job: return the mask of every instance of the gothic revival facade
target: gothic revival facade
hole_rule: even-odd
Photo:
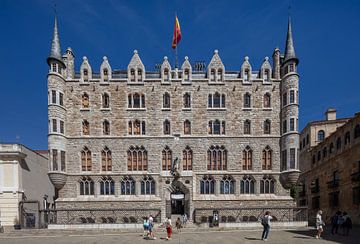
[[[98,72],[85,56],[79,71],[75,71],[73,51],[69,48],[62,55],[56,19],[54,33],[49,59],[48,87],[49,145],[50,154],[49,167],[49,176],[57,190],[56,209],[77,209],[118,210],[129,211],[140,210],[146,215],[152,212],[162,218],[176,214],[187,214],[193,220],[195,212],[206,209],[210,211],[224,208],[255,207],[293,207],[294,201],[289,195],[289,187],[295,183],[299,174],[298,167],[298,82],[299,78],[290,22],[289,20],[285,54],[276,48],[273,53],[272,62],[266,57],[258,71],[253,70],[249,57],[245,58],[239,70],[227,71],[216,49],[206,70],[195,70],[187,56],[180,68],[173,68],[165,56],[159,71],[147,71],[136,49],[126,70],[113,69],[105,56]],[[170,171],[175,158],[179,158],[178,177],[174,178]]]

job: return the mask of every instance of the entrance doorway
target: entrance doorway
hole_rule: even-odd
[[[176,190],[172,192],[170,196],[171,198],[171,214],[182,215],[185,213],[185,194],[179,189],[174,189]]]

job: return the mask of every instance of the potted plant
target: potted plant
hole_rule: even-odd
[[[21,226],[18,218],[16,217],[15,216],[14,223],[14,229],[16,230],[20,230],[21,228]]]

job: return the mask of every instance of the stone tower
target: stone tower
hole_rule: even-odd
[[[66,152],[66,140],[65,134],[66,120],[65,97],[65,80],[64,75],[67,73],[65,64],[66,58],[62,59],[57,23],[57,19],[55,16],[54,30],[50,54],[47,60],[49,66],[48,81],[48,118],[49,126],[48,137],[49,159],[49,177],[57,190],[61,188],[66,182],[65,168]]]
[[[288,188],[292,185],[296,183],[299,176],[298,163],[299,134],[298,129],[298,110],[299,106],[298,87],[299,76],[297,72],[297,66],[299,61],[296,56],[294,46],[292,34],[291,21],[289,16],[285,52],[284,56],[280,57],[279,52],[275,49],[274,56],[274,64],[279,64],[278,59],[280,58],[281,92],[280,90],[281,98],[281,166],[280,168],[284,187]],[[276,68],[275,70],[275,75],[277,75]]]

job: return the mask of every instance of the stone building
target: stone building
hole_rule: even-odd
[[[0,144],[0,222],[2,227],[9,228],[13,228],[13,225],[18,223],[25,227],[38,227],[40,218],[38,210],[43,209],[43,201],[45,194],[50,203],[54,196],[54,188],[47,176],[48,168],[48,158],[19,144]]]
[[[317,210],[323,210],[326,221],[330,221],[330,217],[337,211],[347,211],[353,218],[354,223],[359,224],[360,205],[360,118],[359,112],[351,118],[336,119],[336,110],[330,108],[326,113],[326,120],[310,122],[302,131],[300,137],[300,165],[301,173],[299,181],[301,191],[299,193],[298,205],[303,206],[308,206],[309,210],[309,216],[315,216]],[[316,219],[311,217],[308,219],[313,221]]]
[[[211,215],[213,210],[229,208],[293,207],[294,203],[287,189],[296,182],[299,174],[298,165],[298,86],[297,59],[294,48],[290,19],[288,25],[285,53],[276,48],[273,53],[272,62],[266,56],[258,71],[254,70],[247,56],[238,71],[227,71],[216,49],[206,69],[195,69],[186,56],[180,68],[173,68],[165,56],[159,71],[147,71],[140,57],[139,53],[135,50],[127,68],[123,70],[111,67],[109,59],[105,56],[98,72],[90,65],[90,61],[84,57],[79,71],[75,71],[74,63],[75,57],[71,47],[61,54],[57,22],[56,18],[50,56],[47,60],[49,66],[48,81],[48,104],[49,131],[48,140],[50,153],[49,176],[57,190],[56,209],[83,209],[82,223],[88,221],[84,209],[111,210],[116,211],[120,209],[130,215],[141,212],[145,215],[151,213],[161,218],[186,213],[192,221],[201,216]]]

